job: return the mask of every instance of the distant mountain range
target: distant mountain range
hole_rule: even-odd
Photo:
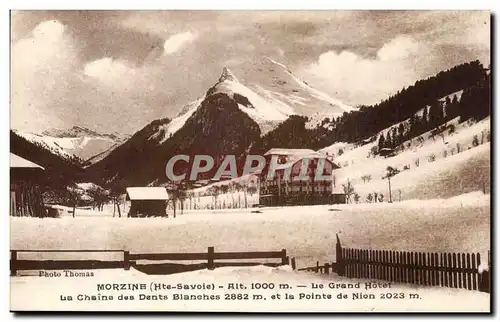
[[[57,154],[65,158],[69,158],[75,156],[83,161],[90,159],[126,140],[128,137],[122,135],[117,133],[107,134],[102,134],[84,127],[74,126],[69,129],[48,129],[39,134],[14,130],[16,134],[31,142],[36,142]]]
[[[81,137],[102,138],[108,138],[112,140],[121,141],[128,138],[119,133],[103,134],[89,129],[84,127],[74,126],[69,129],[50,129],[46,130],[41,133],[42,135],[47,136],[61,138],[76,138]]]

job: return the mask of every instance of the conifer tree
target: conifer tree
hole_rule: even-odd
[[[423,110],[422,122],[423,128],[426,128],[429,121],[428,112],[428,108],[426,105]]]
[[[386,147],[386,143],[385,140],[384,135],[382,132],[379,138],[378,145],[379,152],[384,148]]]
[[[390,131],[388,131],[386,136],[385,143],[385,147],[390,148],[392,148],[392,140]]]

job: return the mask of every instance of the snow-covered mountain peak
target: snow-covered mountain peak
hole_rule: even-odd
[[[234,82],[239,82],[235,75],[226,67],[224,67],[221,75],[218,81],[220,83],[225,81]]]
[[[239,78],[227,67],[223,67],[222,72],[213,86],[209,88],[203,97],[182,107],[176,116],[170,120],[159,125],[147,139],[154,140],[159,144],[163,144],[185,125],[190,118],[195,116],[204,101],[217,94],[224,94],[236,103],[240,111],[246,114],[259,126],[262,136],[293,115],[302,115],[309,116],[320,111],[325,111],[327,116],[331,114],[339,115],[350,108],[341,102],[313,88],[303,81],[299,79],[284,65],[268,57],[263,56],[256,60],[251,60],[242,68],[237,68],[236,72]]]
[[[336,107],[345,112],[350,112],[358,109],[348,105],[337,99],[332,97],[329,95],[316,89],[306,82],[297,77],[294,73],[283,64],[269,57],[264,56],[264,58],[273,64],[284,70],[286,74],[288,74],[296,83],[298,85],[311,96],[319,100],[329,103],[332,107]],[[327,112],[326,110],[322,112]],[[324,114],[329,114],[328,112]]]

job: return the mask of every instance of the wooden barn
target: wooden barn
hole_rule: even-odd
[[[10,153],[10,216],[17,216],[44,217],[48,215],[44,208],[40,184],[43,179],[44,173],[44,168],[41,166],[12,153]]]
[[[166,209],[166,203],[168,199],[168,194],[165,187],[128,187],[126,190],[126,200],[130,202],[130,209],[127,217],[144,217],[167,216]]]
[[[325,156],[313,150],[305,149],[271,149],[265,154],[266,166],[260,174],[260,187],[259,204],[264,206],[303,205],[322,204],[343,203],[342,199],[343,195],[338,196],[337,189],[337,184],[334,172],[339,166]],[[273,156],[277,157],[278,163],[275,175],[271,178],[268,177],[269,168]],[[316,168],[322,167],[322,174],[328,178],[316,179]],[[304,163],[306,178],[301,178],[300,175]]]

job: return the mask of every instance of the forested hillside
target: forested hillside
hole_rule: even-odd
[[[452,93],[464,90],[464,100],[445,103],[447,110],[447,118],[451,119],[457,116],[481,118],[489,114],[490,78],[487,71],[479,61],[474,61],[456,66],[426,79],[417,81],[414,85],[403,89],[396,94],[373,106],[362,106],[360,110],[349,113],[344,113],[341,117],[331,121],[332,129],[331,138],[333,142],[339,141],[346,142],[356,142],[371,137],[383,129],[412,117],[417,112],[427,106],[431,107],[428,115],[429,121],[428,128],[434,127],[443,119],[438,109],[438,105],[444,106],[438,99]]]
[[[306,148],[319,149],[337,142],[357,143],[365,140],[369,141],[380,140],[379,148],[393,148],[408,139],[419,135],[435,128],[447,121],[460,116],[461,120],[472,118],[479,120],[489,115],[491,107],[491,76],[479,61],[462,64],[423,80],[419,80],[413,85],[400,91],[387,99],[373,106],[363,106],[357,111],[346,113],[335,119],[325,118],[316,128],[308,129],[306,125],[307,118],[298,116],[292,116],[262,138],[258,151],[263,152],[275,147],[294,148]],[[386,137],[375,137],[379,132],[392,126],[391,130]],[[458,92],[463,92],[460,99],[455,95],[449,95]]]

